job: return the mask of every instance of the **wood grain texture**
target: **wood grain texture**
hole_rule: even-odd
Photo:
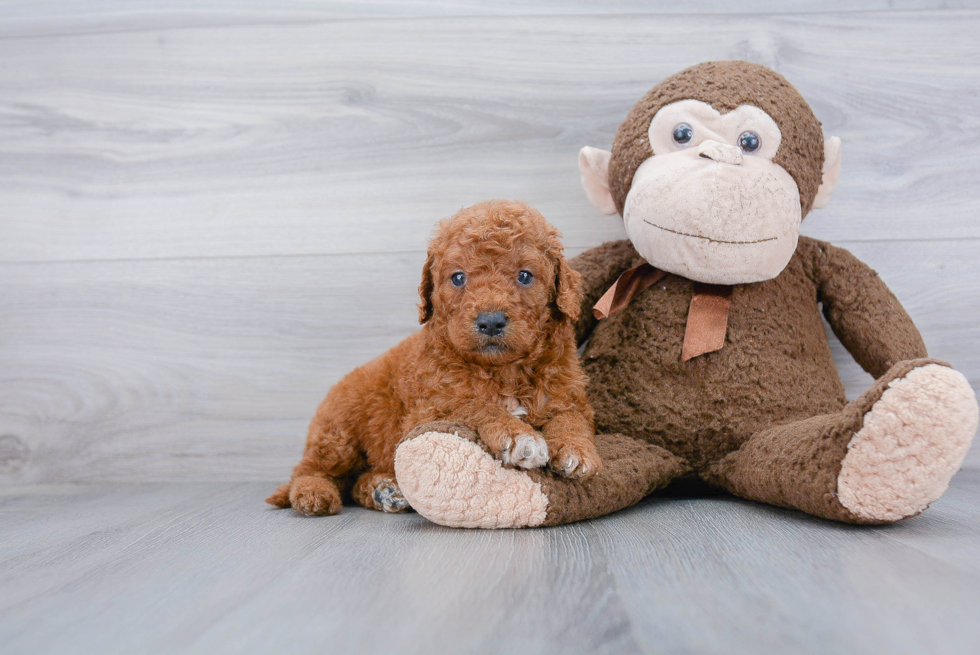
[[[542,15],[570,15],[759,14],[763,13],[808,14],[833,12],[904,11],[966,9],[980,7],[978,0],[769,0],[756,0],[751,3],[735,0],[621,0],[598,2],[570,0],[414,0],[409,3],[396,0],[282,0],[273,3],[266,0],[176,0],[133,3],[126,0],[91,0],[83,4],[61,0],[4,0],[0,5],[4,21],[0,26],[0,36],[19,38],[27,36],[100,32],[167,27],[207,26],[263,23],[281,25],[285,23],[378,18],[483,17]]]
[[[845,246],[879,271],[918,323],[932,355],[952,362],[980,390],[980,192],[974,183],[980,172],[980,2],[963,0],[890,0],[642,2],[307,0],[0,1],[0,652],[7,653],[421,652],[610,653],[714,652],[875,653],[971,652],[980,640],[980,471],[967,467],[925,514],[893,526],[858,529],[731,498],[658,497],[601,520],[543,530],[479,532],[440,529],[415,514],[391,516],[351,507],[335,518],[307,519],[262,504],[275,482],[283,480],[299,455],[309,416],[332,382],[416,330],[415,294],[427,236],[436,220],[485,197],[515,197],[530,201],[563,230],[571,254],[623,234],[620,219],[596,216],[580,190],[575,160],[581,145],[607,146],[630,105],[657,80],[699,60],[742,57],[774,67],[800,87],[829,131],[844,140],[844,176],[832,204],[805,220],[803,232]],[[852,398],[871,383],[833,338],[834,354]],[[980,443],[967,464],[980,467]]]
[[[0,639],[4,654],[74,652],[127,653],[342,653],[655,653],[680,652],[905,653],[972,652],[980,636],[980,572],[976,545],[980,536],[980,471],[963,471],[954,480],[950,491],[922,516],[882,528],[846,526],[732,498],[652,498],[629,510],[588,523],[526,531],[468,531],[440,528],[413,514],[392,516],[348,506],[339,516],[312,519],[262,506],[261,499],[271,487],[257,482],[5,488],[0,498]]]
[[[0,261],[29,261],[347,253],[416,250],[435,220],[486,197],[523,198],[538,207],[563,230],[571,247],[599,244],[617,229],[588,206],[578,183],[576,155],[581,145],[607,146],[631,104],[659,79],[700,60],[744,58],[775,67],[799,87],[827,128],[844,141],[844,174],[833,204],[806,221],[806,232],[830,240],[980,238],[972,186],[980,170],[980,50],[975,45],[980,11],[966,10],[765,15],[533,16],[337,21],[257,21],[226,25],[196,24],[191,13],[179,27],[161,23],[148,10],[136,26],[118,31],[0,39],[0,188],[3,199]]]
[[[416,329],[414,303],[425,240],[435,220],[486,197],[519,197],[536,205],[564,231],[571,253],[623,235],[620,219],[596,215],[580,190],[575,160],[581,145],[609,146],[616,127],[634,100],[660,78],[699,60],[743,57],[777,68],[802,90],[829,131],[844,138],[844,176],[833,203],[805,220],[804,232],[849,248],[882,273],[918,323],[934,356],[950,360],[980,389],[980,298],[978,294],[980,129],[980,14],[977,3],[895,2],[741,4],[725,0],[686,3],[422,2],[143,2],[0,2],[0,483],[279,479],[295,461],[313,408],[334,381]],[[835,354],[852,397],[871,382],[835,342]],[[967,462],[980,465],[980,444]]]
[[[0,408],[0,481],[15,482],[278,479],[285,477],[301,452],[307,422],[328,388],[348,371],[372,358],[417,329],[416,293],[424,252],[397,254],[56,263],[3,265],[0,277]],[[918,323],[932,355],[952,362],[980,388],[980,351],[963,345],[980,342],[978,277],[980,269],[972,242],[866,242],[850,244],[855,254],[879,270]],[[871,382],[832,336],[837,361],[851,398],[860,394]]]

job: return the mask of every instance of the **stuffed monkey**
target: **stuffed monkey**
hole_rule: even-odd
[[[880,524],[915,516],[942,495],[967,452],[979,421],[976,398],[967,380],[947,364],[930,358],[912,320],[876,273],[845,250],[798,234],[803,217],[828,202],[840,173],[840,139],[823,137],[821,126],[803,97],[778,73],[746,62],[716,62],[697,65],[662,81],[635,105],[617,132],[611,152],[585,147],[578,165],[588,197],[601,213],[621,213],[629,239],[592,248],[570,262],[584,277],[584,307],[577,325],[604,469],[588,480],[571,480],[544,469],[521,471],[500,466],[465,425],[422,425],[400,443],[395,473],[412,507],[437,524],[470,527],[518,527],[557,524],[599,516],[623,508],[678,479],[694,477],[738,496],[849,523]],[[846,349],[877,380],[863,395],[848,404],[824,331],[820,310]]]

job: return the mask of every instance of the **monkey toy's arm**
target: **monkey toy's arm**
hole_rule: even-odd
[[[818,299],[823,305],[823,311],[836,336],[864,370],[877,378],[886,373],[891,366],[900,361],[927,357],[927,351],[921,336],[907,313],[876,272],[845,250],[817,240],[800,237],[800,251],[808,251],[804,260],[811,263],[810,276],[818,286]]]
[[[629,240],[622,241],[608,242],[584,252],[569,260],[570,267],[582,275],[582,286],[583,298],[581,306],[581,312],[575,326],[576,343],[581,344],[590,336],[597,322],[591,309],[622,273],[631,267],[639,255]]]

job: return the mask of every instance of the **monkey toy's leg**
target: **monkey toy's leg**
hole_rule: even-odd
[[[742,447],[713,465],[703,477],[741,497],[797,509],[822,517],[852,523],[874,524],[893,522],[919,513],[942,494],[965,457],[977,428],[978,414],[976,398],[967,380],[959,373],[935,360],[922,359],[898,362],[863,395],[838,412],[769,428],[751,437]]]
[[[351,478],[364,468],[364,459],[352,442],[338,429],[316,416],[311,424],[303,457],[293,470],[290,482],[279,486],[265,502],[280,508],[290,507],[306,515],[328,515],[338,513],[342,506],[342,495],[350,489]]]
[[[620,435],[600,435],[596,437],[596,446],[603,463],[602,471],[585,480],[567,479],[544,469],[506,469],[479,443],[476,433],[462,425],[438,422],[417,427],[403,440],[396,452],[395,469],[402,491],[415,510],[433,522],[452,527],[485,528],[510,528],[560,524],[604,515],[631,505],[690,470],[685,462],[662,448]]]

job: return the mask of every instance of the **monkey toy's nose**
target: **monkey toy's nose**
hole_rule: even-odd
[[[709,139],[702,142],[698,148],[698,154],[702,157],[713,160],[720,163],[725,163],[734,165],[738,165],[742,163],[742,152],[738,147]]]
[[[503,312],[498,311],[494,312],[484,312],[479,314],[475,321],[475,325],[478,332],[489,337],[497,336],[502,333],[507,324],[507,318]]]

